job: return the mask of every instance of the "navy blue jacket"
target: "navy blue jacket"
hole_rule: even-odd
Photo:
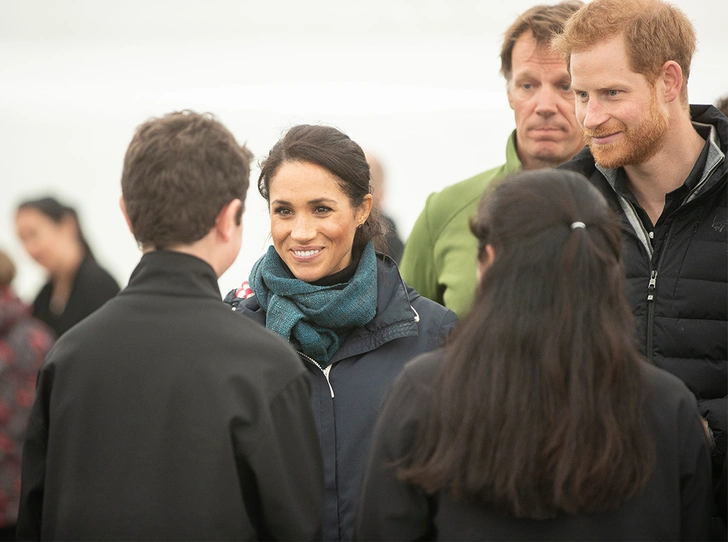
[[[325,540],[351,540],[362,479],[373,429],[384,397],[406,362],[421,353],[433,350],[442,344],[457,323],[456,313],[418,294],[404,282],[395,263],[389,258],[378,253],[377,266],[378,295],[376,316],[368,324],[354,330],[331,360],[327,375],[314,361],[301,354],[309,373],[312,389],[312,405],[323,453],[325,493],[323,525]],[[233,291],[224,299],[239,312],[264,325],[266,316],[254,296],[244,300],[236,299]]]
[[[648,360],[680,378],[696,396],[701,414],[707,419],[715,438],[714,463],[720,467],[725,459],[728,409],[726,398],[728,391],[728,215],[726,189],[728,182],[728,120],[714,106],[691,106],[691,114],[694,125],[710,136],[711,142],[705,169],[679,206],[662,215],[655,226],[654,239],[649,238],[636,215],[639,210],[595,164],[588,146],[570,162],[559,167],[583,173],[600,190],[620,217],[623,231],[623,254],[628,285],[628,297],[637,321],[637,338]]]

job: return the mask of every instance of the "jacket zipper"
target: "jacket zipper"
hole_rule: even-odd
[[[652,354],[653,342],[652,331],[654,323],[654,303],[653,303],[657,277],[658,273],[654,268],[651,272],[650,279],[648,285],[648,293],[647,297],[648,305],[648,309],[647,328],[646,332],[647,336],[646,338],[647,342],[646,347],[646,357],[651,364],[653,356]]]
[[[321,371],[325,378],[329,387],[332,400],[334,397],[334,391],[330,381],[330,371],[333,363],[324,368],[314,359],[300,351],[296,352],[307,361],[314,365]],[[420,316],[411,303],[408,304],[413,313],[413,319],[416,324],[420,321]],[[404,290],[405,296],[409,303],[409,297],[404,279],[400,275],[400,280]],[[397,266],[395,261],[391,260],[394,265]]]
[[[646,341],[646,355],[648,362],[653,363],[653,338],[654,316],[654,301],[656,290],[656,283],[658,275],[658,269],[661,269],[661,265],[667,250],[669,242],[672,236],[672,232],[674,221],[670,225],[667,236],[661,250],[656,267],[652,267],[652,258],[650,258],[650,279],[648,283],[647,293],[648,311],[647,318]]]
[[[306,360],[314,365],[321,371],[325,378],[329,387],[332,400],[334,397],[334,391],[332,386],[330,380],[329,376],[332,365],[331,364],[324,368],[316,361],[314,359],[299,351],[296,352]]]

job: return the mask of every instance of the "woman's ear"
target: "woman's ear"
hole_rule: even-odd
[[[492,244],[486,244],[483,256],[483,258],[478,261],[477,272],[478,283],[482,280],[482,278],[487,270],[492,264],[495,258],[495,251]]]
[[[65,215],[61,220],[60,224],[60,228],[69,239],[75,239],[79,237],[79,227],[77,219],[71,215]]]
[[[360,226],[364,224],[368,218],[371,212],[373,205],[373,197],[370,193],[364,196],[361,204],[359,206],[356,211],[356,218],[357,226]]]

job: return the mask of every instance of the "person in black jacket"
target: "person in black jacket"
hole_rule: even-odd
[[[235,260],[241,245],[243,204],[248,186],[250,154],[214,117],[184,111],[146,122],[138,128],[126,154],[122,178],[122,209],[132,232],[145,251],[126,288],[102,308],[58,339],[40,373],[23,455],[21,501],[17,532],[20,539],[95,540],[312,540],[320,537],[323,492],[321,456],[310,406],[310,387],[305,370],[287,342],[253,322],[238,318],[221,302],[217,279]]]
[[[624,234],[624,256],[628,285],[628,296],[636,317],[638,342],[649,361],[681,378],[697,398],[705,429],[711,444],[715,477],[719,476],[725,463],[728,425],[728,200],[726,189],[728,182],[728,119],[713,106],[689,106],[687,84],[696,38],[691,22],[678,9],[659,0],[594,0],[572,17],[555,45],[568,57],[575,95],[577,116],[589,146],[563,167],[583,173],[600,189],[620,217]]]
[[[325,490],[323,539],[328,540],[349,540],[353,537],[354,517],[369,441],[382,399],[407,360],[441,345],[458,320],[453,312],[419,295],[404,283],[394,261],[375,250],[374,242],[380,242],[382,230],[372,199],[369,168],[363,150],[346,135],[331,127],[302,125],[291,128],[263,161],[257,187],[269,205],[273,245],[251,270],[249,285],[254,295],[245,294],[246,288],[231,292],[225,299],[239,312],[265,325],[294,344],[309,374],[313,388],[312,403],[323,454]]]
[[[26,250],[35,261],[45,268],[50,278],[35,298],[33,305],[33,315],[51,327],[58,337],[97,309],[119,292],[119,286],[113,277],[98,264],[82,231],[76,211],[50,196],[21,203],[18,207],[15,220],[17,233]]]
[[[631,337],[632,315],[623,291],[625,279],[620,258],[620,226],[601,194],[580,175],[566,171],[542,170],[515,174],[486,195],[471,226],[479,245],[480,286],[472,309],[444,349],[419,357],[407,365],[390,392],[375,430],[357,520],[357,539],[375,540],[705,540],[710,530],[710,463],[708,447],[694,396],[678,378],[644,362]]]

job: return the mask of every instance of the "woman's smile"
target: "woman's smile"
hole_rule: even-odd
[[[302,261],[311,261],[322,252],[322,249],[305,249],[307,250],[299,249],[292,249],[291,251],[296,259]]]
[[[353,243],[357,228],[368,216],[371,205],[371,196],[360,207],[354,207],[346,193],[341,188],[341,180],[324,167],[307,162],[294,161],[283,163],[271,179],[269,191],[270,197],[271,235],[277,253],[281,257],[295,277],[306,282],[313,282],[341,271],[351,264]]]

